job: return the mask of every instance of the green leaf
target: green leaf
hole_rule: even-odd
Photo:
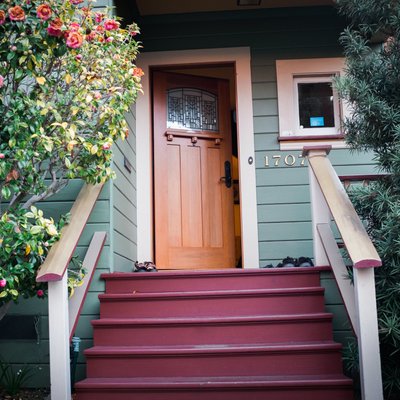
[[[4,298],[5,297],[9,294],[8,293],[7,291],[4,291],[0,292],[0,298]]]
[[[43,231],[42,230],[43,228],[39,226],[35,225],[36,226],[32,226],[30,229],[30,233],[34,235],[39,233]]]

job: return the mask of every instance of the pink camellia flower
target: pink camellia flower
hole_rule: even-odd
[[[8,12],[10,20],[15,21],[24,21],[26,17],[24,10],[19,6],[14,6],[9,9]]]
[[[109,31],[118,29],[120,24],[116,21],[111,19],[106,19],[104,23],[104,28]]]
[[[91,32],[85,36],[86,40],[89,42],[94,41],[96,37],[96,33],[92,31],[93,32]]]
[[[81,47],[83,42],[83,38],[81,34],[80,33],[75,31],[71,31],[68,36],[66,40],[66,43],[68,47],[76,49]]]
[[[4,153],[0,153],[0,159],[4,159],[5,158],[5,154]]]
[[[37,7],[37,17],[45,21],[49,19],[51,17],[52,11],[49,5],[47,4],[42,4]]]
[[[37,295],[40,299],[40,297],[44,297],[44,291],[42,289],[38,289],[40,290],[37,290]]]
[[[0,10],[0,25],[4,24],[5,22],[6,17],[6,13],[2,10]]]
[[[73,31],[78,31],[80,28],[81,27],[79,23],[76,22],[72,22],[69,26],[70,30]]]
[[[70,0],[70,3],[74,5],[76,5],[80,4],[85,0]]]
[[[4,78],[1,74],[0,77],[0,89],[4,84]]]
[[[103,22],[103,20],[105,16],[103,13],[95,13],[95,21],[98,25],[102,20]]]
[[[99,91],[95,91],[93,95],[96,100],[97,98],[97,100],[101,98],[102,97],[100,92]]]
[[[5,287],[7,283],[7,282],[4,278],[0,280],[0,287]]]
[[[60,37],[62,34],[62,27],[63,23],[60,18],[56,18],[52,21],[51,21],[47,29],[48,34],[51,36]]]
[[[103,144],[102,147],[103,150],[107,150],[111,148],[111,143],[107,142]]]
[[[77,54],[75,57],[75,59],[79,61],[82,60],[82,54]]]
[[[114,38],[113,40],[113,37],[108,37],[106,40],[107,43],[109,43],[113,42]]]
[[[137,67],[133,68],[133,69],[132,73],[134,77],[139,77],[139,78],[143,76],[144,74],[143,70],[141,68]]]

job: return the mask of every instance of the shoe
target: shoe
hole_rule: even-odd
[[[285,268],[292,268],[296,267],[297,261],[297,260],[288,256],[282,260],[282,267]]]
[[[133,272],[157,272],[157,268],[156,268],[155,264],[149,261],[148,261],[142,263],[138,263],[140,262],[136,261],[133,268]]]
[[[296,266],[299,267],[313,267],[314,265],[311,259],[307,257],[300,257]]]

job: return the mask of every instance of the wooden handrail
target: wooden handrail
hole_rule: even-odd
[[[356,212],[344,188],[327,156],[327,149],[318,149],[310,147],[304,147],[304,153],[308,158],[309,164],[317,181],[332,215],[336,223],[354,267],[359,268],[377,267],[382,265],[381,260],[359,217]]]
[[[88,219],[99,195],[104,185],[104,183],[93,185],[84,184],[78,196],[71,209],[71,219],[70,223],[64,226],[61,232],[61,239],[52,246],[47,256],[45,261],[39,269],[36,279],[37,282],[41,282],[58,281],[62,279]]]
[[[83,261],[83,267],[86,272],[86,274],[83,285],[78,287],[69,301],[69,326],[70,340],[71,340],[77,324],[81,309],[83,305],[98,262],[107,236],[106,232],[95,232],[93,236]]]

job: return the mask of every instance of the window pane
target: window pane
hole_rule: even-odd
[[[172,89],[168,91],[167,98],[167,124],[168,128],[174,128],[216,131],[218,130],[217,97],[211,93],[200,90],[188,88],[182,88],[180,89]]]
[[[334,100],[332,86],[331,82],[319,82],[317,83],[298,83],[299,120],[301,128],[310,128],[333,127],[335,126],[334,110]]]

